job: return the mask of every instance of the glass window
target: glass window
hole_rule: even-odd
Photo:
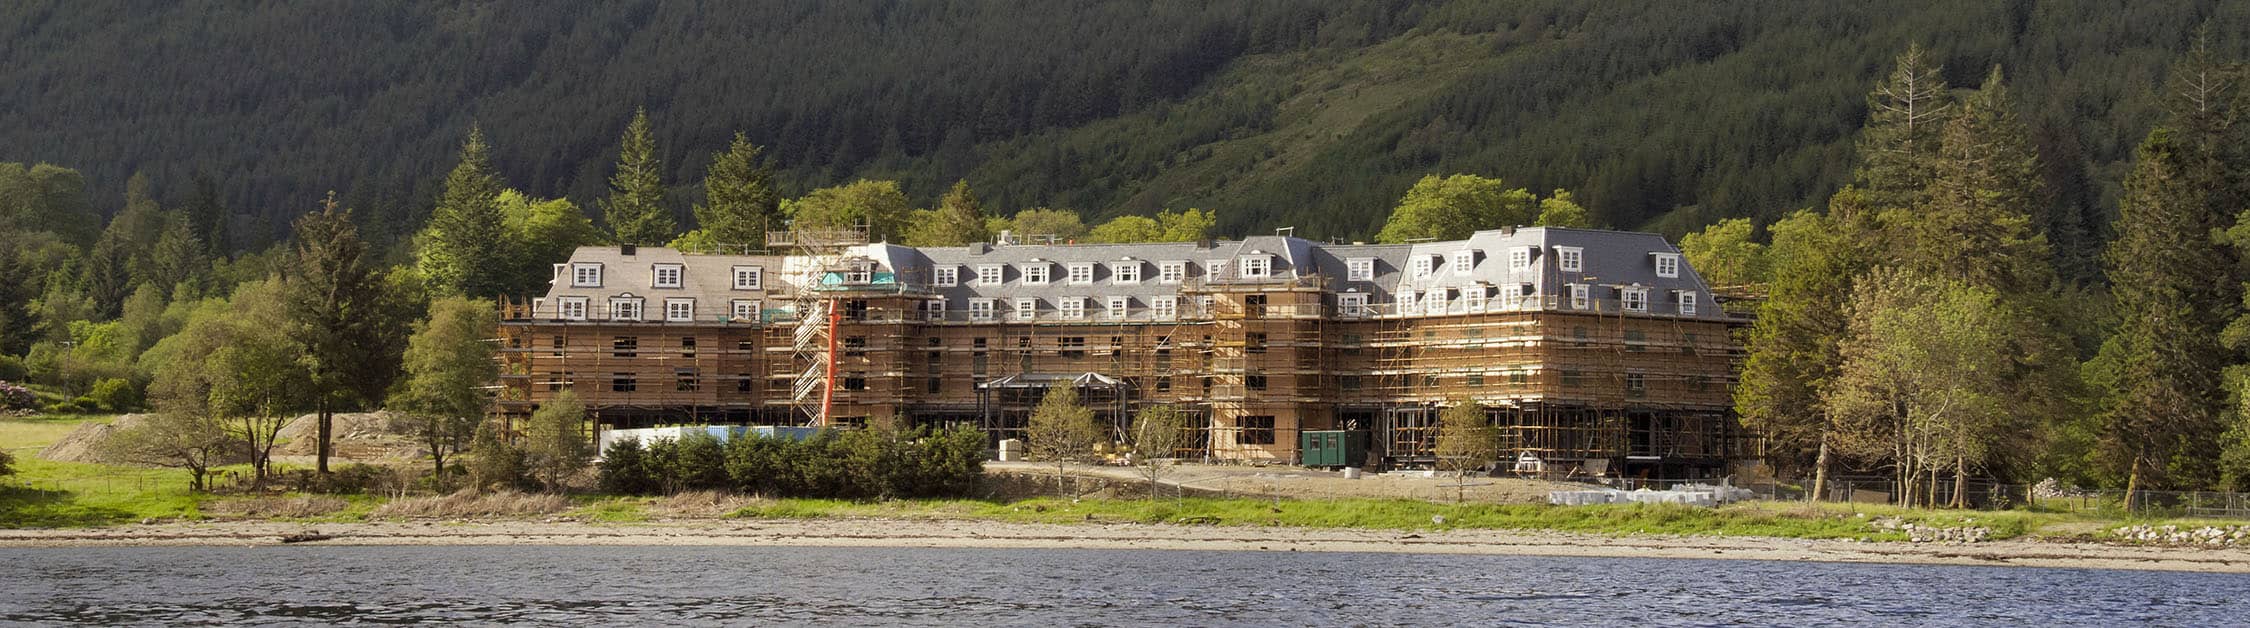
[[[1003,266],[999,265],[982,265],[977,268],[977,280],[980,285],[1000,285],[1003,281]]]
[[[1366,258],[1347,259],[1347,281],[1372,281],[1374,277],[1374,260]]]
[[[1016,320],[1032,320],[1036,318],[1037,306],[1037,300],[1034,298],[1017,298],[1014,303]]]
[[[657,288],[682,288],[682,279],[683,269],[681,265],[675,264],[655,264],[653,268],[653,276],[652,285]]]
[[[1067,297],[1059,300],[1059,309],[1064,320],[1079,320],[1084,318],[1085,310],[1085,299],[1080,297]]]
[[[638,298],[615,298],[610,300],[610,319],[622,321],[641,321],[641,309],[642,301]]]
[[[945,319],[948,308],[948,299],[939,298],[925,302],[925,306],[926,320],[943,322]],[[939,339],[933,337],[931,340],[935,341]]]
[[[754,300],[736,300],[732,302],[731,312],[732,318],[738,321],[745,321],[754,322],[760,319],[761,302]]]
[[[1576,247],[1556,247],[1559,270],[1565,272],[1583,272],[1583,249]]]
[[[1124,296],[1112,296],[1107,298],[1107,317],[1111,319],[1122,319],[1126,318],[1129,312],[1129,298]]]
[[[572,287],[602,287],[602,265],[598,263],[573,263]]]
[[[1685,316],[1693,316],[1697,314],[1698,300],[1698,296],[1696,292],[1690,291],[1684,291],[1679,293],[1678,306],[1678,314]]]
[[[1271,257],[1264,255],[1241,256],[1240,263],[1241,276],[1248,278],[1266,278],[1270,276],[1271,266]]]
[[[1472,250],[1464,250],[1455,252],[1452,259],[1452,272],[1459,274],[1464,274],[1472,272],[1474,267],[1475,252]]]
[[[1590,308],[1590,290],[1588,285],[1584,284],[1572,284],[1568,286],[1569,290],[1570,306],[1573,309],[1579,309],[1581,310]]]
[[[762,268],[755,266],[733,266],[733,290],[762,290]]]
[[[1621,288],[1620,297],[1624,311],[1641,312],[1647,312],[1648,288],[1635,287]]]
[[[1658,276],[1664,278],[1677,278],[1679,274],[1679,256],[1674,254],[1657,254],[1655,258],[1655,269]]]
[[[694,298],[670,298],[665,301],[665,320],[673,322],[687,322],[693,320],[694,310]]]
[[[970,302],[970,321],[988,321],[993,320],[996,302],[992,299],[975,299]]]
[[[1526,247],[1517,247],[1509,250],[1509,270],[1514,271],[1523,270],[1529,268],[1530,264],[1530,249]]]
[[[1228,268],[1228,261],[1223,259],[1216,259],[1214,260],[1207,260],[1205,268],[1205,277],[1210,280],[1220,280],[1229,277],[1227,270]]]
[[[1051,265],[1045,262],[1034,262],[1026,265],[1023,269],[1023,284],[1043,285],[1048,283],[1051,269]]]
[[[1429,256],[1421,255],[1417,255],[1410,261],[1410,269],[1411,273],[1414,278],[1425,278],[1431,275],[1433,271],[1433,261]]]
[[[1121,284],[1133,284],[1141,282],[1142,263],[1137,261],[1127,261],[1112,265],[1113,282]]]
[[[1159,263],[1159,273],[1158,282],[1163,283],[1178,283],[1184,278],[1186,265],[1185,261],[1167,261]]]
[[[941,265],[934,268],[934,274],[933,281],[937,286],[946,287],[950,287],[958,285],[958,267],[951,265]]]
[[[1276,443],[1275,417],[1269,415],[1241,416],[1241,444],[1250,445],[1271,445]]]
[[[558,302],[559,308],[559,317],[565,320],[585,320],[587,316],[588,299],[581,297],[565,297]]]
[[[1338,306],[1340,315],[1346,317],[1362,317],[1367,315],[1367,295],[1363,293],[1347,293],[1338,295]]]
[[[1486,310],[1487,287],[1481,284],[1463,289],[1467,310],[1474,312],[1480,312]]]
[[[1073,263],[1068,265],[1068,283],[1081,285],[1090,284],[1093,280],[1094,263]]]
[[[1151,307],[1153,316],[1159,319],[1168,320],[1177,318],[1177,297],[1171,296],[1159,296],[1151,299]]]

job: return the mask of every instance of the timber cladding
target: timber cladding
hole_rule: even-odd
[[[1670,474],[1712,471],[1740,453],[1730,397],[1740,356],[1735,332],[1747,322],[1725,315],[1667,242],[1650,234],[1529,228],[1478,234],[1469,240],[1405,245],[1323,245],[1293,238],[1263,237],[1234,242],[1133,245],[979,245],[928,250],[873,243],[821,255],[755,256],[686,255],[663,249],[584,248],[557,269],[555,287],[541,298],[506,305],[500,414],[522,415],[561,390],[573,390],[603,427],[686,423],[849,424],[891,414],[924,424],[973,424],[1001,437],[1016,437],[1044,389],[1074,385],[1101,419],[1122,428],[1133,411],[1154,403],[1188,409],[1195,432],[1184,455],[1222,460],[1294,462],[1301,430],[1369,430],[1376,463],[1428,464],[1437,410],[1472,398],[1486,406],[1508,453],[1561,461],[1605,460],[1621,471],[1635,464]]]

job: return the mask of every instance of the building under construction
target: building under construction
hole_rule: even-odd
[[[1232,241],[1138,244],[993,244],[920,248],[868,242],[853,232],[789,232],[770,235],[766,255],[702,255],[657,248],[585,247],[557,266],[547,295],[505,306],[502,414],[523,415],[560,390],[574,390],[603,428],[698,423],[841,426],[891,414],[919,424],[977,425],[997,439],[1020,436],[1032,408],[1049,389],[1073,386],[1102,419],[1122,429],[1141,406],[1170,403],[1189,412],[1193,434],[1183,458],[1295,463],[1300,431],[1361,430],[1370,434],[1369,466],[1414,466],[1432,463],[1438,411],[1469,398],[1482,403],[1502,435],[1504,456],[1536,458],[1550,469],[1580,467],[1634,475],[1693,477],[1716,471],[1740,449],[1729,395],[1740,358],[1734,334],[1745,321],[1728,316],[1676,248],[1655,234],[1555,228],[1482,231],[1465,240],[1392,245],[1324,244],[1281,235]]]

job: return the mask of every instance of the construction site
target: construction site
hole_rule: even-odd
[[[909,247],[869,242],[860,230],[779,231],[749,254],[698,254],[658,248],[584,247],[560,265],[547,295],[503,303],[503,384],[496,413],[522,418],[553,395],[569,389],[587,406],[595,430],[699,424],[853,426],[891,415],[915,425],[977,426],[997,441],[1022,437],[1030,412],[1049,390],[1072,386],[1100,420],[1123,435],[1135,412],[1152,404],[1173,404],[1191,417],[1180,459],[1296,465],[1323,434],[1356,434],[1343,467],[1414,468],[1433,465],[1439,411],[1470,400],[1482,404],[1501,438],[1502,465],[1549,474],[1694,478],[1718,474],[1747,452],[1730,404],[1744,319],[1727,315],[1674,247],[1655,234],[1550,228],[1481,231],[1467,240],[1393,245],[1319,243],[1287,236],[1156,244],[1025,244],[1008,238],[961,247]]]

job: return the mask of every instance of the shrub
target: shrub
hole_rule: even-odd
[[[902,434],[870,430],[824,432],[804,440],[750,436],[723,443],[704,437],[658,441],[645,445],[615,445],[601,467],[604,491],[620,494],[677,493],[690,490],[730,489],[735,492],[783,497],[815,497],[853,499],[900,497],[957,497],[976,491],[981,477],[986,437],[974,428],[944,431],[913,430]]]
[[[32,408],[37,405],[37,397],[32,391],[25,387],[8,381],[0,380],[0,410],[10,410]]]
[[[13,456],[4,450],[0,450],[0,477],[3,477],[14,474],[13,463]]]
[[[0,381],[23,381],[29,376],[29,368],[22,357],[10,355],[0,355]]]
[[[100,410],[110,412],[127,412],[141,407],[143,400],[140,388],[128,380],[120,378],[109,378],[96,381],[85,398],[94,401]]]
[[[469,476],[473,487],[480,489],[496,489],[529,490],[536,484],[532,479],[522,450],[509,443],[498,434],[498,426],[488,423],[479,430],[472,444],[468,466]]]
[[[624,440],[611,445],[604,454],[599,466],[601,491],[609,494],[632,495],[651,494],[659,488],[656,481],[647,470],[645,450],[638,440]]]
[[[708,434],[691,434],[679,440],[677,447],[677,455],[670,461],[674,469],[666,475],[676,480],[671,492],[727,489],[729,481],[722,444],[714,437]]]

